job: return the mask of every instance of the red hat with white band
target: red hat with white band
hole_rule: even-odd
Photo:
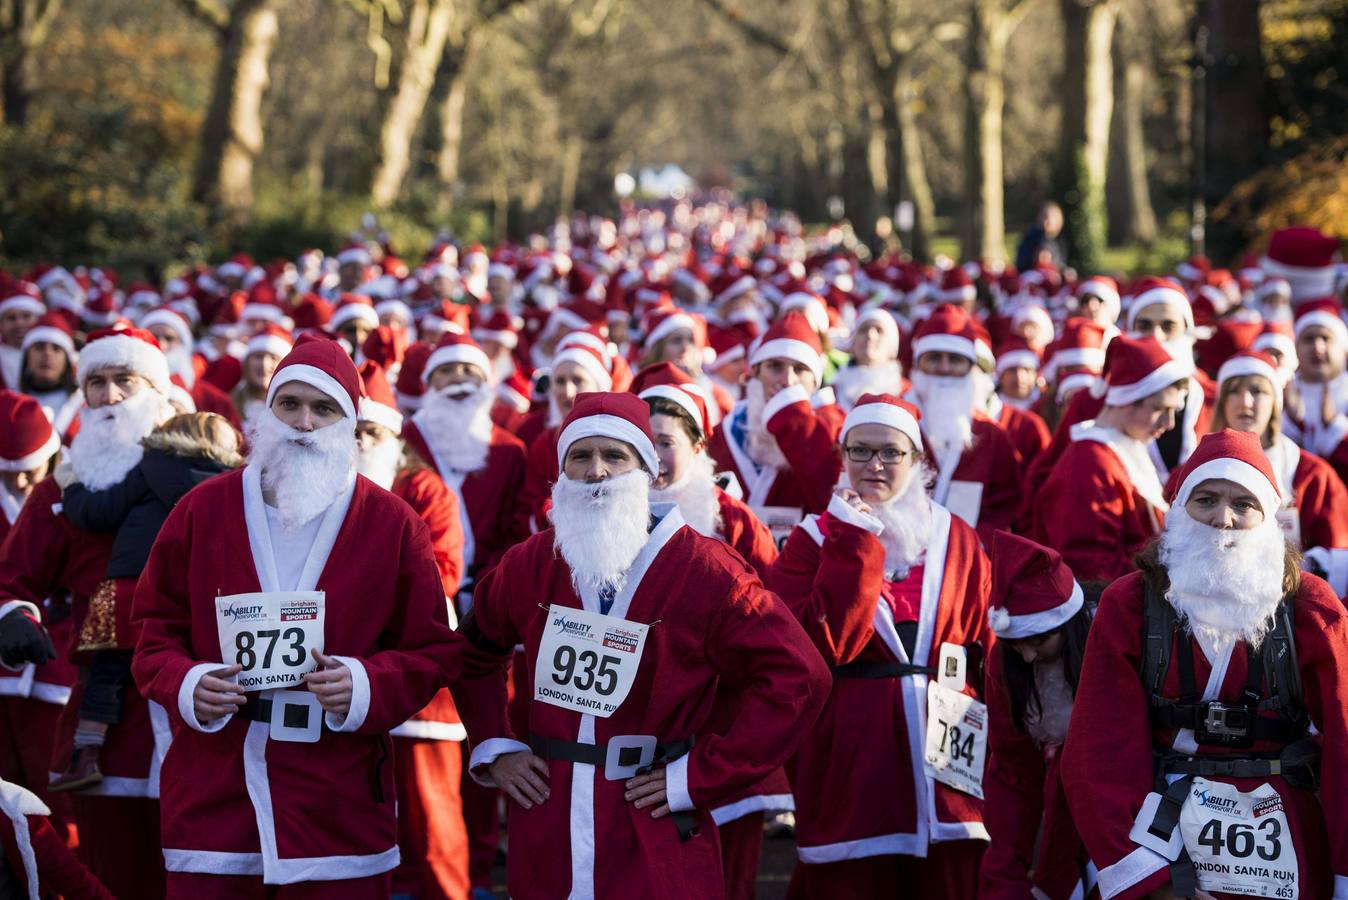
[[[289,354],[295,343],[291,333],[280,325],[268,324],[252,336],[247,342],[245,356],[257,353],[267,353],[282,358]]]
[[[40,316],[47,310],[40,291],[37,285],[28,282],[20,281],[12,284],[0,292],[0,316],[10,311],[21,310],[36,316]]]
[[[354,320],[364,321],[371,329],[379,326],[379,318],[369,298],[362,295],[344,294],[335,309],[329,324],[332,330],[338,331],[347,323]]]
[[[750,353],[749,364],[755,366],[770,359],[783,358],[807,366],[814,375],[817,383],[823,376],[824,362],[818,333],[802,313],[793,311],[785,314],[770,327]]]
[[[1252,345],[1253,349],[1264,351],[1275,350],[1283,355],[1285,367],[1295,368],[1297,362],[1295,342],[1290,324],[1285,322],[1277,323],[1265,322],[1262,331],[1255,339]]]
[[[1295,227],[1278,230],[1271,236],[1266,254],[1259,263],[1266,275],[1286,279],[1290,287],[1293,303],[1329,296],[1334,288],[1333,258],[1338,248],[1338,241],[1315,228]]]
[[[366,393],[360,399],[358,407],[358,421],[369,422],[382,426],[397,434],[401,433],[403,418],[397,407],[393,392],[381,367],[373,361],[367,360],[358,369]]]
[[[78,355],[73,338],[73,333],[66,317],[57,312],[50,312],[41,316],[34,325],[25,334],[20,348],[24,351],[36,343],[49,343],[59,347],[65,351],[71,363],[78,363]]]
[[[279,388],[285,384],[298,381],[320,390],[340,406],[344,414],[354,425],[362,392],[361,378],[350,358],[336,341],[314,334],[304,334],[296,341],[293,348],[276,367],[267,390],[266,405],[270,407]]]
[[[1193,364],[1173,359],[1161,344],[1153,338],[1131,338],[1121,334],[1112,341],[1107,352],[1105,404],[1109,406],[1127,406],[1159,392],[1172,384],[1193,376]]]
[[[0,389],[0,472],[21,472],[33,470],[50,458],[60,448],[60,440],[39,403],[30,396]]]
[[[648,313],[643,324],[645,332],[644,345],[648,348],[679,330],[687,330],[693,334],[695,339],[699,329],[692,315],[672,306],[665,306],[654,309]]]
[[[991,557],[993,572],[988,616],[990,627],[1000,640],[1017,640],[1051,632],[1063,626],[1081,610],[1084,604],[1084,593],[1058,552],[1022,537],[1003,531],[994,533]]]
[[[977,343],[979,339],[978,331],[968,313],[958,306],[941,305],[916,328],[912,345],[914,361],[927,352],[944,352],[962,356],[976,363],[978,359]]]
[[[1283,382],[1273,359],[1265,353],[1255,350],[1246,350],[1237,353],[1227,359],[1220,367],[1217,379],[1219,387],[1231,378],[1247,376],[1258,376],[1266,378],[1275,389],[1281,389]]]
[[[840,433],[840,441],[845,441],[848,432],[856,426],[868,424],[883,425],[898,431],[908,437],[917,451],[921,452],[923,445],[919,423],[921,414],[917,407],[893,395],[868,393],[862,395],[847,415]]]
[[[1136,283],[1133,297],[1128,308],[1128,329],[1132,331],[1137,318],[1143,309],[1160,304],[1171,304],[1180,309],[1184,319],[1186,330],[1192,330],[1194,326],[1192,307],[1188,296],[1179,284],[1169,279],[1149,277],[1141,279]]]
[[[1341,346],[1348,346],[1348,326],[1342,317],[1339,305],[1333,299],[1324,299],[1303,304],[1297,308],[1294,329],[1295,336],[1299,338],[1305,329],[1314,326],[1327,328],[1337,339]]]
[[[156,325],[164,325],[171,329],[177,336],[181,344],[186,347],[191,348],[194,340],[190,323],[184,315],[176,310],[166,307],[161,307],[148,311],[137,323],[139,327],[149,330]]]
[[[650,426],[649,408],[646,402],[633,393],[593,392],[578,395],[571,411],[562,423],[557,445],[557,456],[559,467],[564,468],[564,461],[571,444],[586,437],[601,436],[621,441],[631,446],[641,460],[648,474],[652,477],[659,472],[659,463]]]
[[[607,367],[601,352],[588,345],[573,344],[557,353],[552,362],[552,369],[554,373],[559,365],[566,363],[575,364],[585,371],[602,391],[610,391],[613,386],[613,376]]]
[[[110,368],[124,368],[146,379],[157,392],[166,397],[170,394],[172,387],[168,362],[152,333],[140,328],[109,328],[96,331],[90,335],[81,354],[77,369],[77,376],[81,389],[92,372]]]
[[[485,380],[491,381],[494,370],[490,360],[478,344],[469,335],[452,333],[443,335],[428,358],[422,371],[422,382],[429,386],[431,374],[441,366],[453,363],[465,363],[478,368]]]
[[[660,398],[673,402],[691,417],[704,440],[710,435],[711,427],[707,401],[696,382],[672,363],[662,362],[648,366],[637,373],[633,379],[630,390],[644,400]]]
[[[1171,481],[1179,486],[1169,499],[1172,507],[1185,505],[1195,489],[1205,481],[1222,480],[1233,482],[1253,494],[1258,501],[1266,518],[1270,518],[1281,506],[1282,496],[1276,477],[1260,442],[1259,436],[1253,433],[1225,429],[1203,435],[1194,451]]]
[[[1040,369],[1041,361],[1039,355],[1029,345],[1024,338],[1013,337],[1006,340],[997,350],[994,374],[999,377],[1008,370],[1014,368],[1027,368],[1037,373]]]

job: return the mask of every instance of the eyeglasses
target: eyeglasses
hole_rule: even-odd
[[[878,454],[881,462],[886,465],[895,465],[901,462],[911,452],[894,447],[875,448],[859,445],[846,445],[843,449],[849,460],[855,463],[868,463]]]

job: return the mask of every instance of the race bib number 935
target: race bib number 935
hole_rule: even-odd
[[[217,625],[222,659],[226,665],[236,664],[241,667],[237,683],[247,691],[292,687],[303,681],[304,674],[317,668],[311,650],[323,651],[325,593],[320,591],[294,591],[290,592],[260,592],[216,597]]]
[[[549,608],[535,668],[534,700],[603,718],[609,717],[622,703],[630,691],[639,666],[649,625],[581,610],[553,605]]]

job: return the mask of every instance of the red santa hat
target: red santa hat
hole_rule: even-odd
[[[1159,392],[1172,384],[1192,376],[1193,364],[1173,359],[1161,344],[1153,338],[1133,338],[1121,335],[1111,342],[1107,355],[1105,404],[1109,406],[1127,406]]]
[[[60,440],[39,403],[30,396],[0,389],[0,472],[21,472],[33,470],[47,461],[60,448]]]
[[[379,318],[369,298],[363,295],[343,294],[333,314],[330,324],[331,330],[338,331],[347,323],[354,320],[360,320],[366,323],[372,329],[379,326]]]
[[[143,316],[138,323],[139,327],[149,330],[156,325],[162,325],[171,329],[177,336],[182,345],[190,349],[193,345],[194,339],[190,323],[182,314],[173,309],[166,307],[160,307],[150,311]]]
[[[1180,285],[1170,279],[1149,277],[1141,279],[1136,283],[1134,296],[1128,308],[1128,330],[1133,330],[1135,321],[1142,310],[1148,307],[1160,304],[1171,304],[1179,308],[1184,318],[1186,330],[1192,330],[1194,326],[1193,312],[1188,296]]]
[[[308,330],[323,328],[329,323],[333,315],[334,307],[329,301],[315,293],[305,293],[294,303],[291,316],[296,328]]]
[[[245,356],[255,353],[266,353],[283,358],[290,353],[295,343],[294,339],[290,332],[281,326],[274,324],[268,324],[252,336],[247,342]]]
[[[1011,324],[1013,328],[1031,321],[1037,326],[1041,333],[1047,335],[1050,340],[1054,333],[1054,323],[1047,310],[1039,302],[1026,302],[1019,305],[1011,315]]]
[[[117,299],[113,293],[95,290],[83,309],[79,314],[79,318],[85,322],[102,327],[110,327],[122,316]],[[153,305],[159,302],[160,298],[159,294],[154,292],[140,292],[141,297],[145,299],[142,305]],[[141,305],[133,305],[128,301],[127,306],[131,309],[139,309]]]
[[[247,300],[240,313],[241,320],[258,320],[274,323],[285,323],[287,319],[286,311],[281,305],[275,291],[267,283],[260,283],[252,288],[247,295]]]
[[[707,439],[711,432],[711,424],[706,397],[693,379],[670,362],[661,362],[643,368],[634,376],[630,390],[644,400],[660,398],[673,402],[689,415],[699,430],[702,440]]]
[[[532,406],[531,395],[532,390],[530,379],[518,366],[497,386],[497,394],[500,400],[519,413],[527,413]]]
[[[439,334],[445,332],[460,334],[467,334],[470,314],[470,310],[467,305],[455,303],[449,300],[442,300],[424,314],[419,324],[419,329],[427,335],[432,332]]]
[[[893,315],[887,310],[881,307],[873,307],[861,313],[854,322],[853,335],[866,324],[874,323],[881,329],[886,341],[887,357],[897,359],[900,348],[900,333]]]
[[[433,351],[429,356],[422,371],[422,382],[429,386],[431,374],[441,366],[452,363],[465,363],[477,367],[485,380],[492,380],[494,369],[488,356],[472,338],[464,334],[446,333],[437,343]]]
[[[645,401],[631,393],[594,392],[578,394],[571,411],[562,423],[557,445],[557,457],[559,468],[564,468],[564,460],[571,444],[586,437],[601,436],[624,442],[633,447],[651,477],[659,472],[659,463],[650,426],[649,407]]]
[[[737,298],[757,288],[758,284],[753,275],[744,274],[729,280],[713,299],[713,304],[718,305]]]
[[[419,341],[409,346],[405,354],[397,375],[395,386],[395,395],[398,407],[405,410],[415,410],[420,407],[422,397],[426,390],[426,384],[422,379],[426,363],[434,349],[429,343]]]
[[[387,428],[396,435],[402,431],[403,415],[398,411],[393,391],[389,385],[382,368],[372,360],[367,360],[358,369],[364,388],[364,394],[359,401],[357,419],[361,422],[370,422]]]
[[[780,318],[770,327],[750,353],[749,364],[755,366],[769,359],[782,358],[803,364],[812,370],[817,383],[822,379],[824,361],[818,333],[802,313],[792,311]]]
[[[554,372],[558,365],[567,362],[573,363],[581,367],[604,392],[613,388],[613,376],[608,367],[602,352],[587,344],[571,344],[558,352],[553,359],[552,366]]]
[[[1281,389],[1284,381],[1278,373],[1277,365],[1270,356],[1257,350],[1244,350],[1233,355],[1223,362],[1218,372],[1217,380],[1219,389],[1228,379],[1245,376],[1260,376],[1266,378],[1275,389]]]
[[[783,313],[791,311],[799,311],[805,316],[814,330],[818,332],[828,332],[830,323],[827,307],[823,299],[812,293],[797,291],[787,295],[781,302],[781,309]]]
[[[1072,619],[1084,606],[1084,593],[1058,552],[1022,537],[1001,530],[993,535],[992,554],[992,586],[989,602],[989,625],[999,640],[1018,640],[1054,631]]]
[[[0,291],[0,316],[12,311],[24,311],[36,316],[41,316],[46,310],[40,290],[36,285],[29,282],[19,281],[12,284]]]
[[[360,347],[363,358],[376,362],[381,368],[388,369],[401,363],[407,349],[408,341],[406,332],[400,328],[382,324],[370,331]]]
[[[393,298],[383,300],[374,307],[377,316],[381,318],[385,316],[398,316],[409,328],[415,319],[410,307],[400,299]]]
[[[1333,258],[1338,248],[1338,241],[1315,228],[1305,227],[1280,229],[1271,236],[1266,254],[1261,261],[1261,267],[1267,275],[1286,279],[1291,287],[1291,298],[1294,303],[1323,297],[1332,294],[1334,286]]]
[[[57,312],[50,312],[41,316],[34,325],[25,333],[22,343],[22,350],[25,351],[34,344],[43,342],[52,344],[64,349],[72,365],[78,363],[78,355],[73,338],[73,332],[66,317]]]
[[[167,397],[171,390],[171,378],[167,359],[151,333],[141,328],[107,328],[90,334],[81,354],[77,369],[79,383],[82,389],[90,374],[100,370],[115,367],[125,368],[146,379],[157,392]]]
[[[848,432],[857,425],[872,424],[883,425],[898,431],[908,437],[919,453],[923,446],[919,423],[921,414],[918,408],[894,395],[866,393],[861,396],[847,415],[840,433],[840,442],[845,442]]]
[[[709,361],[704,362],[704,371],[711,373],[736,360],[743,359],[746,355],[748,342],[745,334],[734,328],[710,328],[709,333]]]
[[[1075,289],[1075,294],[1079,301],[1089,296],[1098,297],[1112,313],[1111,320],[1117,319],[1121,306],[1121,298],[1117,282],[1108,276],[1096,275],[1079,282]]]
[[[945,352],[960,355],[974,362],[978,362],[978,349],[976,345],[979,339],[978,330],[968,313],[960,307],[949,305],[941,305],[916,328],[912,345],[914,361],[927,352]]]
[[[353,242],[346,245],[336,256],[339,266],[354,264],[362,266],[369,266],[372,260],[369,250],[363,243]]]
[[[484,322],[479,327],[472,330],[473,337],[479,342],[489,340],[494,341],[506,348],[512,350],[518,346],[518,325],[507,311],[498,309]]]
[[[314,334],[305,334],[298,339],[289,353],[276,367],[268,387],[265,403],[269,409],[279,388],[285,384],[298,381],[320,390],[340,406],[346,418],[355,421],[362,392],[362,381],[353,362],[336,341]]]
[[[1026,368],[1038,372],[1041,360],[1039,354],[1031,348],[1024,338],[1012,337],[1003,342],[997,350],[994,374],[999,377],[1006,371],[1012,368]]]
[[[254,264],[253,259],[248,254],[236,254],[216,268],[217,276],[243,278],[251,270]]]
[[[1290,324],[1285,322],[1275,323],[1265,322],[1260,333],[1255,339],[1252,345],[1252,349],[1264,351],[1275,350],[1281,353],[1284,359],[1284,365],[1295,366],[1297,358],[1294,338]]]
[[[1047,363],[1044,374],[1051,379],[1056,378],[1060,370],[1066,368],[1085,368],[1097,374],[1103,370],[1105,359],[1106,329],[1096,322],[1083,318],[1072,318],[1065,322],[1061,336],[1046,348]]]
[[[648,348],[681,329],[690,331],[696,339],[698,326],[692,315],[683,311],[672,305],[667,305],[654,308],[648,312],[643,322],[644,346]]]
[[[1314,326],[1325,327],[1335,337],[1341,346],[1348,346],[1348,327],[1343,320],[1339,305],[1332,299],[1324,299],[1305,303],[1297,308],[1294,329],[1295,336],[1299,338],[1305,329]]]
[[[1231,481],[1253,494],[1258,501],[1266,518],[1271,517],[1281,505],[1282,498],[1276,477],[1261,444],[1259,436],[1253,433],[1236,431],[1229,428],[1203,435],[1194,451],[1177,472],[1170,484],[1179,486],[1168,500],[1173,507],[1186,505],[1194,490],[1205,481],[1217,479]]]
[[[953,267],[945,271],[942,277],[939,289],[934,292],[934,299],[940,304],[961,304],[973,301],[977,295],[976,287],[970,275],[961,267]]]

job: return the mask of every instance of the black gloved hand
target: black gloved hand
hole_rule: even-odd
[[[39,665],[57,658],[53,643],[45,628],[33,619],[25,609],[15,609],[0,619],[0,659],[6,666],[17,667],[24,663],[31,662]]]

